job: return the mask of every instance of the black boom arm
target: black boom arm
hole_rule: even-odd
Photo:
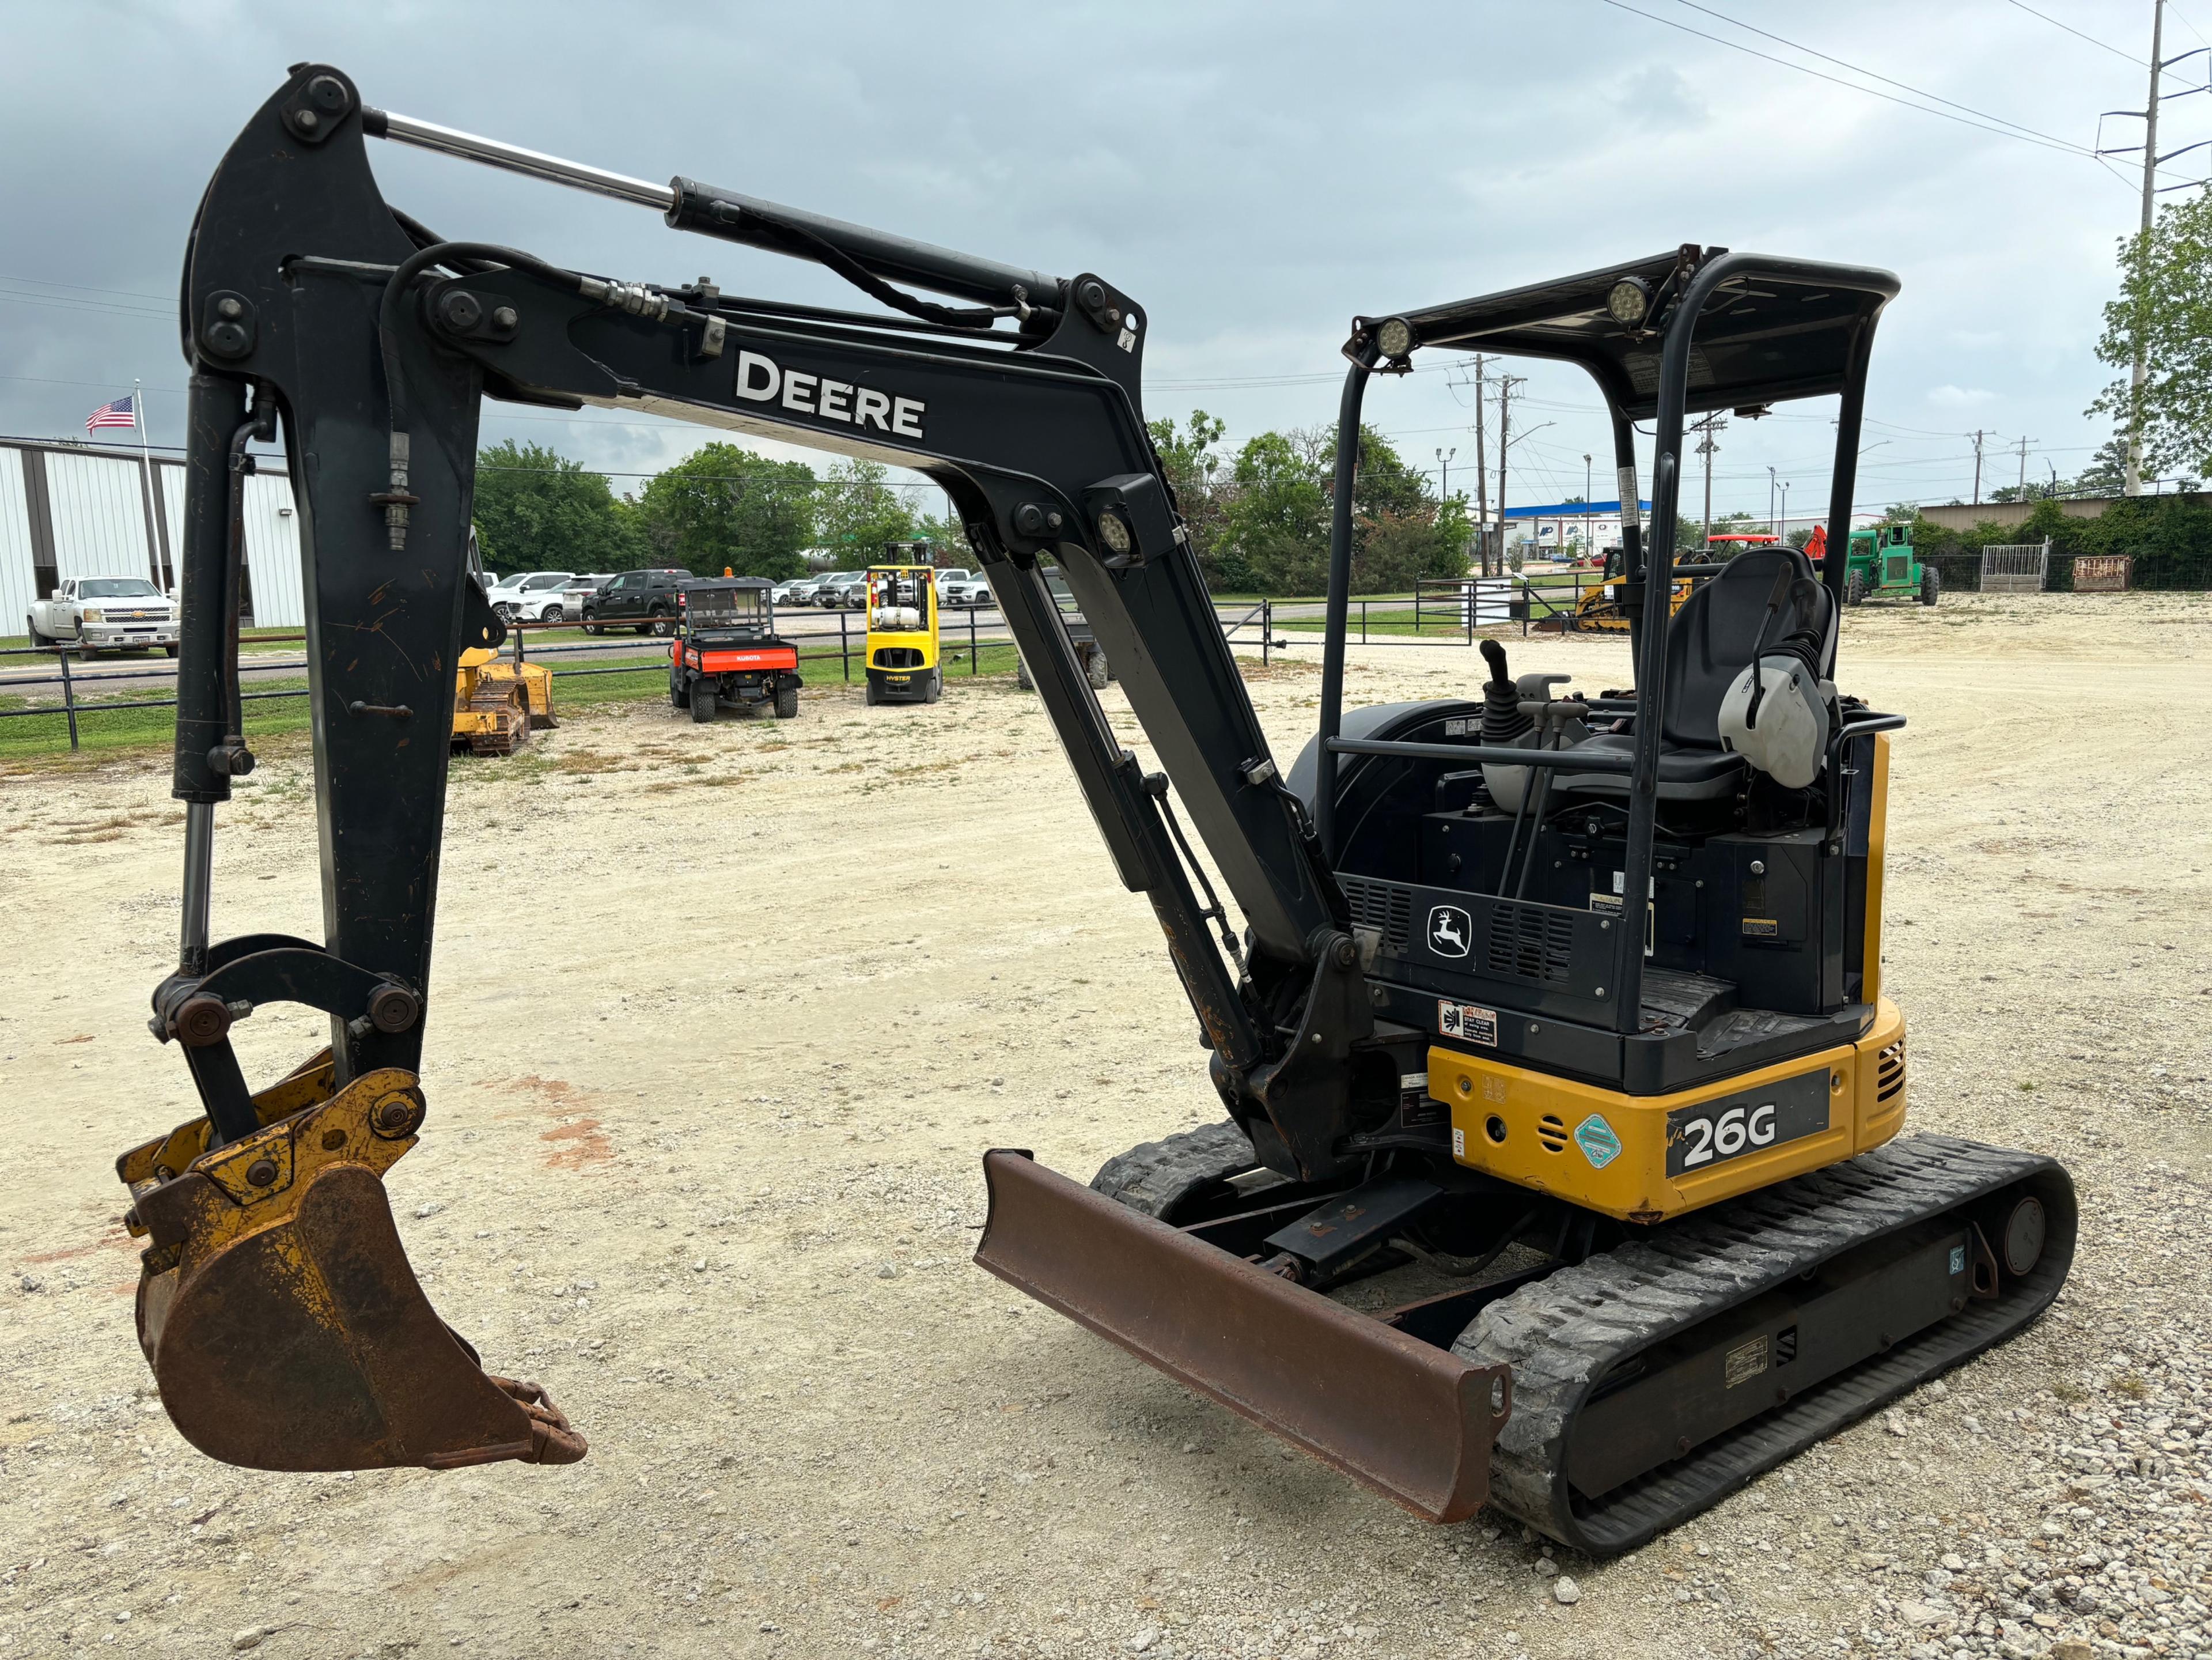
[[[193,365],[182,683],[175,786],[196,817],[186,884],[205,913],[206,815],[252,761],[236,729],[235,631],[225,626],[235,520],[222,503],[246,426],[283,417],[302,535],[327,957],[398,994],[380,1021],[331,994],[341,1077],[375,1066],[416,1067],[427,988],[456,654],[499,634],[465,567],[481,398],[639,409],[919,469],[956,503],[1125,885],[1152,900],[1210,1048],[1224,1097],[1277,1161],[1317,1172],[1349,1085],[1349,1046],[1370,1033],[1345,907],[1299,806],[1283,787],[1146,430],[1139,397],[1146,315],[1099,277],[1048,278],[678,180],[665,191],[363,108],[350,80],[327,66],[302,65],[255,116],[214,175],[196,225],[185,276],[185,348]],[[823,262],[908,314],[858,314],[599,278],[485,244],[445,242],[384,202],[366,159],[368,136],[402,138],[665,206],[671,223]],[[1061,570],[1159,757],[1165,779],[1147,778],[1097,705],[1038,564]],[[1249,960],[1237,966],[1214,942],[1164,813],[1170,783],[1249,922]],[[157,1030],[173,1037],[211,952],[188,906],[185,959],[157,999]],[[194,1072],[236,1079],[219,1031]],[[896,279],[983,304],[940,307],[890,287]],[[207,1104],[220,1134],[242,1085]]]

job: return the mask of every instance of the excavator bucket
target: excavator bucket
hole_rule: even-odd
[[[975,1261],[987,1270],[1170,1375],[1430,1521],[1449,1523],[1469,1517],[1487,1498],[1491,1450],[1510,1411],[1510,1368],[1478,1365],[1340,1305],[1042,1167],[1024,1152],[995,1149],[983,1160],[990,1209]]]
[[[586,1444],[538,1387],[484,1372],[473,1350],[440,1321],[406,1262],[381,1177],[415,1141],[423,1103],[414,1073],[392,1067],[368,1073],[333,1093],[328,1053],[253,1098],[260,1130],[210,1152],[204,1118],[122,1155],[117,1171],[136,1197],[126,1225],[153,1242],[143,1254],[137,1307],[138,1334],[170,1419],[197,1449],[227,1463],[275,1470],[320,1471],[411,1466],[441,1468],[509,1459],[558,1464],[582,1458]]]

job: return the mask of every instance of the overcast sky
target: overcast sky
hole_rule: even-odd
[[[630,6],[547,1],[348,5],[9,1],[0,70],[0,434],[79,437],[88,410],[145,380],[155,443],[179,442],[183,378],[172,297],[193,205],[226,145],[295,59],[319,58],[350,72],[371,104],[656,180],[677,173],[1043,271],[1106,274],[1150,310],[1147,412],[1212,411],[1232,436],[1332,419],[1346,319],[1480,293],[1695,242],[1886,265],[1904,279],[1875,350],[1859,501],[1948,500],[1972,489],[1973,429],[1990,432],[1984,488],[2030,476],[2078,471],[2106,433],[2081,413],[2109,376],[2092,354],[2120,239],[2140,210],[2136,157],[2090,160],[2100,112],[2143,106],[2151,0],[1867,0],[1846,9],[1789,0],[1544,0],[1423,4],[1223,3]],[[386,197],[451,237],[515,243],[568,265],[670,283],[708,271],[729,289],[848,304],[852,292],[811,267],[668,231],[653,213],[382,144],[371,153]],[[1528,364],[1508,486],[1516,505],[1581,494],[1585,451],[1599,455],[1595,496],[1610,496],[1595,395],[1575,370]],[[1773,466],[1796,511],[1825,502],[1832,399],[1722,435],[1715,508],[1768,513]],[[517,412],[488,405],[485,434],[542,442],[614,474],[650,472],[714,434],[641,417]],[[1471,482],[1473,397],[1442,362],[1370,393],[1369,415],[1419,465],[1455,447],[1453,489]],[[2161,152],[2212,134],[2212,94],[2167,111]],[[2166,8],[2166,56],[2203,46],[2212,0]],[[2169,72],[2168,95],[2206,79],[2203,52]],[[2209,149],[2170,162],[2172,183],[2205,174]],[[2139,143],[2141,122],[2106,121],[2106,145]],[[1945,119],[1836,82],[1947,109]],[[2051,142],[1990,130],[2013,121]]]

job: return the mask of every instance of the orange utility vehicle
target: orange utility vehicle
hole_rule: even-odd
[[[670,654],[670,692],[672,706],[690,708],[694,722],[709,723],[723,703],[744,709],[771,702],[777,719],[795,718],[802,681],[796,647],[775,634],[770,582],[759,577],[697,579],[681,583],[678,593],[677,633]]]

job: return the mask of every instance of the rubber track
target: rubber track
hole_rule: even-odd
[[[1164,1219],[1183,1201],[1206,1188],[1255,1168],[1260,1164],[1252,1145],[1235,1122],[1224,1120],[1134,1146],[1107,1161],[1090,1183],[1091,1188],[1145,1214]]]
[[[2014,1334],[2049,1305],[2073,1258],[2075,1217],[2071,1183],[2061,1166],[2037,1155],[1933,1135],[1914,1137],[1689,1217],[1525,1287],[1487,1307],[1453,1347],[1463,1359],[1512,1366],[1514,1408],[1494,1450],[1489,1503],[1551,1537],[1597,1556],[1633,1548],[1912,1387]],[[1572,1499],[1564,1469],[1567,1429],[1593,1385],[1622,1359],[1788,1280],[1842,1251],[2021,1183],[2044,1201],[2050,1228],[2045,1255],[2034,1272],[1898,1345],[1596,1501]]]

